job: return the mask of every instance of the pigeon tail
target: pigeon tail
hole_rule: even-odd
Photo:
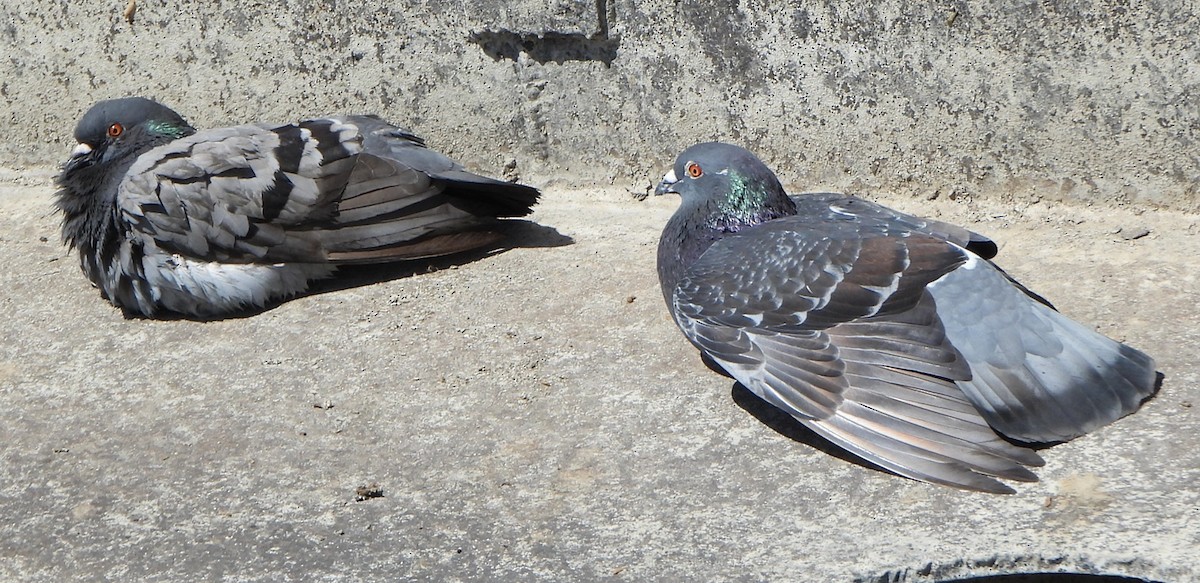
[[[975,259],[930,286],[949,339],[972,366],[972,379],[958,383],[991,426],[1009,438],[1025,442],[1058,442],[1073,439],[1133,412],[1156,391],[1155,362],[1147,355],[1069,319],[1012,284],[1006,275],[986,261]]]
[[[435,182],[444,186],[447,193],[456,197],[454,204],[463,210],[472,214],[506,218],[527,216],[532,212],[532,208],[539,201],[540,193],[537,189],[521,184],[496,180],[459,170],[434,176]]]
[[[407,167],[427,175],[451,197],[458,208],[475,215],[495,217],[519,217],[529,215],[541,196],[537,189],[517,183],[498,180],[467,171],[462,165],[437,151],[428,148],[422,139],[406,129],[396,127],[375,116],[367,115],[356,115],[336,118],[357,126],[363,135],[363,151],[370,155],[403,162]]]
[[[478,204],[445,187],[437,187],[438,180],[399,161],[366,154],[359,154],[330,226],[320,232],[321,244],[329,261],[336,263],[375,263],[426,258],[463,252],[497,243],[504,236],[493,230],[501,213],[521,212],[511,203]]]

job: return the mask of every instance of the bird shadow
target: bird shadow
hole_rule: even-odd
[[[448,269],[464,265],[518,248],[551,248],[571,245],[575,243],[572,237],[562,234],[555,228],[521,219],[509,219],[502,222],[494,228],[506,236],[495,245],[443,256],[389,263],[340,266],[332,277],[312,282],[307,290],[298,294],[270,302],[263,306],[210,316],[198,316],[176,313],[161,313],[154,316],[155,320],[184,320],[206,322],[250,318],[270,311],[294,299],[341,291]],[[138,313],[124,310],[125,317],[131,319],[150,319]]]
[[[735,382],[731,389],[731,396],[735,404],[772,430],[789,439],[804,444],[843,461],[868,469],[894,476],[905,477],[872,463],[836,445],[807,427],[790,415],[760,398],[739,382]]]

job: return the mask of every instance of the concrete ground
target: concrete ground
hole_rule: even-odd
[[[825,452],[828,446],[705,367],[666,316],[653,267],[657,236],[678,201],[666,197],[637,202],[626,191],[571,192],[549,186],[531,225],[518,230],[518,248],[473,260],[372,274],[356,271],[347,282],[249,317],[214,322],[129,320],[100,298],[59,241],[48,170],[0,172],[0,524],[0,580],[25,581],[647,581],[935,581],[1006,572],[1065,572],[1122,575],[1163,582],[1200,581],[1200,371],[1200,269],[1200,216],[1133,208],[872,197],[886,204],[970,226],[1002,243],[1001,265],[1067,313],[1155,356],[1166,378],[1160,394],[1136,414],[1073,442],[1048,449],[1040,483],[1020,485],[1012,496],[967,493],[899,478]]]

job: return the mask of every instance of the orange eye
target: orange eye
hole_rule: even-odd
[[[703,175],[703,171],[701,167],[697,164],[693,162],[689,162],[686,168],[687,175],[693,178],[697,178]]]
[[[108,128],[107,133],[108,136],[114,138],[119,137],[123,133],[124,127],[119,123],[114,123]]]

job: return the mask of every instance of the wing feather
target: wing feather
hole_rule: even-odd
[[[959,267],[967,259],[962,248],[931,236],[867,222],[809,223],[783,218],[716,242],[687,271],[672,295],[677,322],[691,341],[747,388],[840,446],[886,469],[916,479],[987,492],[1013,491],[995,478],[1028,481],[1037,479],[1026,467],[1042,464],[1034,452],[1008,444],[992,430],[955,383],[971,378],[970,368],[948,340],[937,314],[936,301],[925,289],[928,284]]]
[[[120,187],[120,209],[143,239],[168,252],[191,259],[232,264],[294,262],[310,263],[391,261],[443,255],[496,244],[500,234],[486,227],[494,222],[494,215],[476,215],[465,202],[447,194],[447,181],[425,170],[453,171],[468,176],[456,163],[408,138],[393,137],[421,150],[424,170],[386,155],[407,150],[380,148],[380,155],[363,152],[364,136],[351,119],[325,118],[281,126],[242,126],[201,132],[152,150],[135,164]],[[518,190],[536,201],[536,189],[496,182],[501,190]],[[392,127],[379,120],[373,120],[371,128]],[[479,231],[476,235],[451,236],[461,231]]]

